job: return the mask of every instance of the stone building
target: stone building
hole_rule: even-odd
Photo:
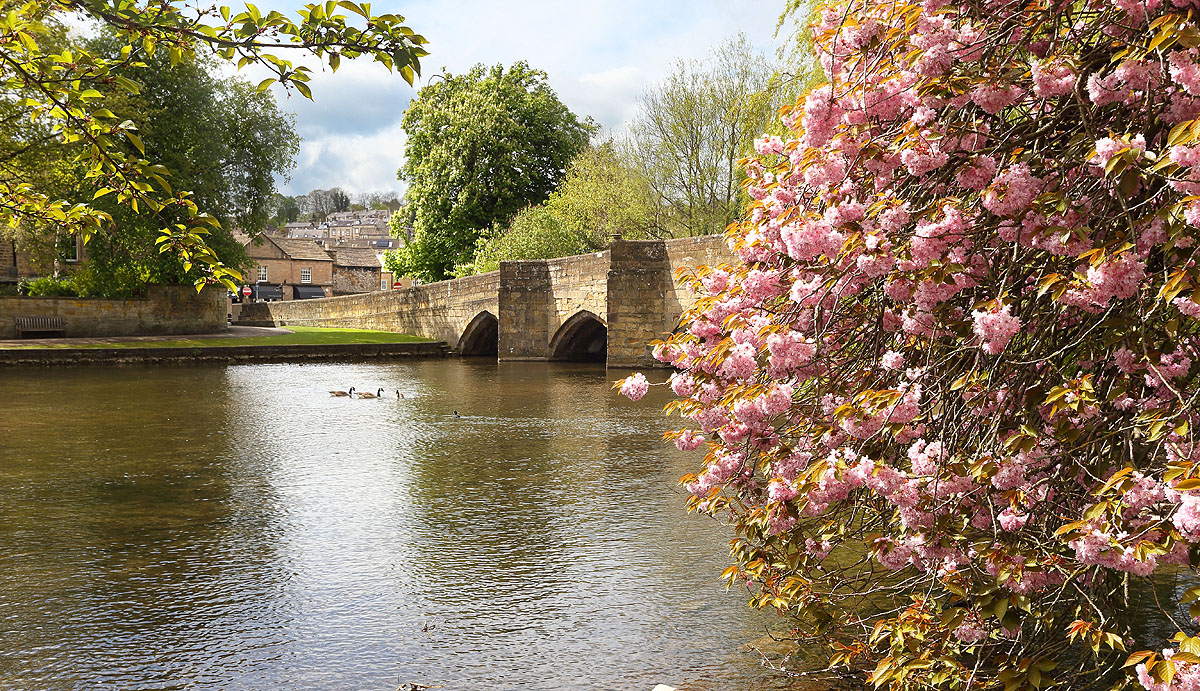
[[[333,280],[333,293],[340,294],[362,293],[390,289],[390,280],[385,286],[382,270],[382,264],[375,250],[363,248],[340,248],[330,249],[330,254],[334,255]]]
[[[329,296],[332,292],[334,259],[313,240],[263,236],[258,243],[251,242],[246,245],[247,255],[254,264],[245,277],[246,282],[252,285],[256,298],[264,300],[279,299],[287,300]]]
[[[16,283],[21,279],[66,274],[86,259],[86,248],[79,237],[67,236],[56,242],[48,242],[45,246],[34,248],[24,246],[16,240],[0,237],[0,283]]]
[[[17,253],[14,241],[6,239],[0,239],[0,283],[14,283],[19,279]]]
[[[317,224],[310,222],[295,222],[286,224],[282,230],[287,237],[295,239],[323,239],[328,237],[328,229],[322,225]]]

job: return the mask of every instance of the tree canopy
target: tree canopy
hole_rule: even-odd
[[[105,96],[108,107],[116,116],[136,123],[148,159],[156,160],[170,170],[172,186],[192,191],[192,199],[222,224],[213,228],[206,242],[223,265],[240,270],[245,260],[243,249],[231,236],[234,228],[252,235],[262,230],[274,211],[275,176],[287,176],[299,146],[291,119],[279,111],[270,91],[259,91],[242,79],[217,77],[215,60],[199,55],[172,66],[165,55],[158,53],[141,68],[127,68],[118,72],[139,84],[137,95],[118,90]],[[156,253],[154,243],[160,228],[154,215],[140,214],[108,197],[93,201],[95,207],[111,215],[115,223],[111,229],[94,237],[88,246],[88,260],[72,279],[80,294],[107,295],[137,293],[146,282],[177,283],[185,280],[181,259],[174,253]],[[88,51],[104,57],[119,53],[121,42],[111,33],[88,43]],[[65,178],[76,188],[67,195],[78,202],[89,202],[92,191],[77,169]]]
[[[509,68],[478,65],[464,75],[447,75],[422,88],[405,113],[403,124],[407,136],[405,165],[399,170],[399,178],[410,183],[406,199],[414,219],[414,239],[396,254],[401,272],[427,281],[447,278],[454,266],[472,261],[478,237],[497,222],[504,224],[523,207],[542,203],[556,187],[571,160],[584,149],[596,128],[590,119],[581,120],[562,103],[547,83],[547,74],[520,61]]]
[[[664,236],[663,213],[646,181],[639,171],[625,164],[612,142],[608,141],[586,149],[573,160],[558,187],[542,205],[526,207],[504,224],[497,223],[478,239],[472,263],[455,266],[455,276],[461,276],[497,270],[500,261],[556,258],[606,249],[614,236],[629,239],[645,239]]]
[[[626,142],[625,158],[640,171],[665,213],[665,225],[672,236],[706,235],[719,232],[738,217],[745,199],[741,184],[744,177],[737,163],[749,151],[755,138],[772,127],[778,110],[792,94],[776,77],[777,68],[751,46],[745,36],[740,35],[721,44],[704,60],[678,61],[673,71],[661,82],[644,90]]]
[[[71,149],[71,164],[91,191],[90,199],[79,202],[66,198],[41,177],[17,174],[0,179],[0,223],[13,231],[26,224],[49,224],[86,239],[112,228],[115,219],[94,201],[107,198],[137,214],[151,214],[159,223],[159,250],[177,255],[187,276],[199,284],[219,281],[231,286],[238,273],[223,265],[206,240],[220,223],[191,191],[171,184],[171,171],[159,161],[150,159],[137,124],[109,108],[108,95],[115,90],[139,94],[139,84],[122,72],[162,53],[172,66],[195,56],[198,51],[215,54],[242,67],[255,63],[274,75],[256,86],[261,91],[276,81],[310,98],[309,68],[281,56],[290,53],[312,55],[336,69],[342,59],[368,55],[411,82],[417,74],[425,40],[403,24],[403,18],[393,14],[372,15],[369,7],[345,0],[305,5],[295,21],[276,11],[264,13],[251,5],[236,13],[225,7],[194,8],[179,0],[33,0],[14,6],[0,18],[0,74],[12,117],[5,115],[14,143],[9,150],[18,152],[51,140]],[[122,45],[112,58],[65,41],[62,25],[69,18],[91,18],[114,30]],[[340,10],[348,11],[361,27]]]

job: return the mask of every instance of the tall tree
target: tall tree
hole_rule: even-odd
[[[549,86],[546,73],[520,61],[508,69],[478,65],[464,75],[447,75],[422,88],[406,112],[402,123],[407,134],[406,159],[398,177],[410,184],[407,200],[414,213],[414,239],[398,253],[401,271],[424,280],[442,280],[456,265],[470,262],[480,233],[498,223],[505,224],[519,209],[544,202],[562,177],[569,162],[583,149],[597,126],[588,118],[581,120],[565,106]]]
[[[299,145],[291,118],[278,110],[270,91],[259,91],[242,79],[218,77],[214,60],[200,56],[183,59],[172,67],[167,56],[159,52],[140,68],[129,67],[117,73],[138,83],[138,94],[117,91],[106,96],[111,112],[136,124],[147,156],[163,163],[172,173],[168,181],[175,187],[190,190],[194,201],[221,222],[206,239],[220,263],[238,269],[245,261],[245,254],[230,232],[236,228],[253,235],[262,230],[273,211],[274,179],[289,172]],[[116,220],[115,227],[89,244],[89,261],[75,282],[80,292],[107,295],[139,292],[146,281],[178,283],[186,278],[179,256],[155,252],[154,241],[160,226],[155,216],[135,213],[109,197],[94,202]],[[123,41],[112,31],[88,42],[91,55],[118,56]],[[81,202],[90,200],[92,192],[86,183],[74,193]]]
[[[296,221],[300,217],[301,209],[296,197],[292,196],[288,196],[277,193],[272,197],[271,205],[272,215],[271,222],[278,226],[283,226]]]
[[[42,131],[69,148],[80,177],[94,188],[92,199],[74,204],[35,176],[0,179],[0,225],[11,231],[29,223],[52,224],[84,238],[113,229],[114,218],[91,201],[109,196],[133,212],[157,215],[160,231],[159,246],[179,256],[190,279],[199,284],[218,281],[231,286],[238,275],[224,266],[205,240],[217,220],[188,191],[169,184],[165,165],[147,158],[143,140],[133,122],[119,117],[106,103],[105,92],[117,88],[136,94],[138,84],[118,72],[160,51],[173,65],[204,51],[241,65],[258,64],[273,76],[257,85],[260,91],[276,81],[309,97],[309,68],[281,57],[283,53],[308,54],[336,70],[342,58],[369,56],[413,83],[425,40],[403,24],[403,17],[391,14],[375,15],[352,1],[307,4],[295,21],[276,11],[263,13],[250,4],[240,13],[216,6],[198,8],[181,0],[32,0],[9,5],[0,17],[0,72],[5,104],[23,112],[20,141],[36,141]],[[65,21],[95,20],[118,31],[123,44],[116,58],[104,58],[56,40]],[[359,15],[358,26],[339,9]]]
[[[646,90],[639,100],[639,111],[631,124],[627,147],[628,158],[639,166],[661,204],[670,211],[669,227],[673,235],[701,235],[719,232],[737,217],[745,197],[741,192],[742,176],[736,163],[750,150],[754,138],[775,125],[775,113],[790,95],[773,76],[774,68],[765,56],[755,51],[743,34],[722,43],[706,60],[679,61],[666,80]]]
[[[313,190],[297,199],[301,212],[314,221],[324,221],[329,214],[349,210],[351,205],[349,195],[341,187],[334,187],[327,190],[323,189]]]

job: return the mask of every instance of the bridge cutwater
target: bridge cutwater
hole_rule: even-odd
[[[697,301],[691,291],[674,280],[675,270],[734,261],[722,235],[691,238],[639,241],[615,240],[607,251],[548,260],[504,261],[496,272],[395,290],[319,299],[246,304],[239,318],[239,324],[360,328],[413,334],[445,342],[462,355],[494,356],[502,361],[543,360],[604,362],[610,367],[644,367],[660,365],[652,358],[649,342],[675,330],[682,312]]]

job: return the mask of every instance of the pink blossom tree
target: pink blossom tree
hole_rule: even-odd
[[[1078,687],[1127,672],[1151,691],[1200,688],[1200,639],[1194,637],[1200,585],[1160,607],[1179,632],[1165,652],[1130,652],[1129,581],[1173,574],[1194,580],[1200,545],[1200,441],[1197,437],[1200,273],[1195,254],[1200,221],[1200,0],[924,0],[840,0],[818,10],[813,45],[828,80],[783,114],[790,138],[763,137],[746,163],[752,205],[726,235],[741,264],[700,269],[684,278],[700,294],[680,333],[655,346],[656,357],[678,369],[668,383],[679,398],[667,406],[690,423],[669,435],[681,449],[704,452],[703,471],[684,477],[693,509],[729,518],[737,529],[727,579],[752,586],[752,604],[791,616],[796,641],[828,645],[831,668],[866,673],[876,686],[897,689]],[[648,384],[637,374],[621,390],[637,399]]]

